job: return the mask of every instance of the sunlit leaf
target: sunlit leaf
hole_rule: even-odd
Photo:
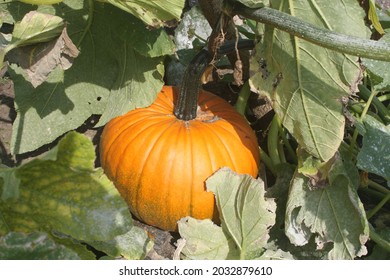
[[[381,23],[380,23],[378,15],[376,9],[376,5],[375,0],[369,0],[369,8],[368,15],[369,21],[370,19],[372,23],[377,32],[383,35],[385,32],[382,27]]]
[[[236,259],[238,258],[236,245],[233,240],[225,235],[222,228],[215,224],[210,220],[198,220],[188,217],[179,221],[178,226],[180,234],[185,241],[185,245],[181,253],[187,258],[197,260],[207,259],[211,260]]]
[[[217,206],[220,214],[221,224],[221,228],[214,225],[209,221],[196,222],[188,219],[179,223],[179,231],[182,237],[187,241],[183,251],[188,258],[197,258],[199,255],[208,259],[222,258],[231,259],[260,259],[266,250],[266,244],[269,237],[269,230],[275,221],[275,204],[273,200],[264,198],[265,191],[263,182],[255,179],[248,175],[239,175],[228,169],[221,169],[212,176],[206,181],[207,189],[215,193]]]
[[[355,82],[359,75],[360,71],[357,58],[335,52],[290,35],[286,32],[275,29],[271,26],[266,25],[264,39],[257,47],[256,54],[250,63],[255,75],[251,79],[252,89],[266,95],[272,102],[272,106],[280,117],[283,124],[305,150],[312,155],[326,162],[335,154],[344,136],[344,118],[340,98],[347,95],[351,92],[350,88]],[[276,0],[272,2],[272,7],[292,15],[317,26],[334,31],[360,37],[367,37],[368,33],[364,20],[364,11],[355,0],[339,1],[316,1],[310,5],[305,1],[286,1]]]
[[[64,28],[65,24],[64,20],[60,17],[54,15],[46,14],[35,11],[31,11],[24,16],[21,22],[16,22],[12,35],[12,39],[10,43],[11,44],[10,48],[21,47],[19,46],[27,45],[44,42],[47,42],[59,36]]]

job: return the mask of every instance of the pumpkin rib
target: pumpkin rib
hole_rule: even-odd
[[[178,147],[180,141],[183,148],[184,153],[180,156],[175,157],[174,165],[171,167],[175,167],[179,166],[184,167],[188,170],[191,170],[191,174],[186,174],[187,180],[194,181],[194,164],[193,159],[194,155],[192,151],[193,139],[192,139],[191,135],[191,131],[186,127],[186,123],[181,121],[178,123],[179,127],[177,134],[181,137],[176,137],[177,143],[175,143],[175,147]],[[173,222],[171,218],[169,223],[176,223],[179,219],[192,214],[193,195],[192,192],[193,188],[193,184],[187,186],[186,190],[181,192],[189,194],[188,197],[181,195],[179,202],[175,201],[177,199],[172,199],[172,195],[171,192],[176,193],[176,189],[172,188],[168,188],[168,197],[173,200],[170,204],[170,213],[174,213],[177,212],[176,208],[176,204],[183,205],[189,205],[182,210],[183,214],[179,214],[179,216],[177,220],[173,216]],[[172,168],[173,173],[171,178],[174,178],[175,173],[179,173]],[[184,172],[180,169],[182,176]],[[190,153],[187,151],[191,149]],[[186,147],[191,147],[187,149]],[[174,196],[177,197],[177,195]]]
[[[251,131],[247,131],[242,127],[240,125],[240,116],[236,116],[238,117],[236,119],[232,121],[232,118],[226,119],[223,120],[227,122],[233,127],[231,128],[235,131],[234,135],[236,140],[241,143],[245,147],[248,154],[253,156],[252,150],[253,151],[254,151],[258,149],[258,147],[254,145],[253,141],[244,141],[244,139],[242,138],[250,137]],[[259,156],[258,156],[254,158],[256,162],[256,164],[251,166],[253,171],[254,171],[258,169],[257,164],[258,166]],[[224,126],[219,125],[218,128],[221,129],[230,134],[232,134],[232,131],[231,131]],[[214,133],[217,133],[216,129],[215,129]],[[252,136],[254,136],[255,137],[254,133]],[[241,122],[242,124],[242,119]]]
[[[204,128],[206,128],[211,132],[209,133],[214,135],[216,139],[218,139],[222,146],[218,145],[216,146],[219,147],[222,149],[224,149],[224,153],[221,154],[225,154],[228,156],[229,162],[226,166],[232,167],[232,169],[236,169],[236,165],[233,160],[230,150],[230,149],[227,147],[231,145],[226,145],[225,141],[216,131],[219,126],[217,126],[213,129],[212,129],[207,125],[205,125]],[[225,131],[230,133],[228,134],[231,134],[231,132],[227,130]],[[219,167],[220,168],[224,166]],[[224,148],[221,148],[222,147]]]
[[[189,121],[189,131],[190,135],[189,138],[191,150],[190,154],[191,154],[191,161],[192,184],[188,185],[190,196],[190,202],[189,215],[196,216],[199,209],[195,208],[196,202],[196,193],[198,192],[196,182],[195,184],[198,174],[195,174],[196,166],[199,165],[199,159],[195,156],[207,154],[207,157],[210,158],[209,149],[207,143],[207,141],[203,141],[204,145],[196,144],[199,143],[199,134],[204,138],[202,132],[201,134],[193,123],[198,123],[197,119]],[[199,146],[207,150],[207,153],[199,151]],[[205,192],[206,190],[205,185],[202,185]],[[194,139],[196,135],[196,143]],[[213,164],[210,163],[212,169]]]
[[[168,112],[173,115],[174,101],[174,95],[175,95],[171,87],[164,86],[161,92],[161,93],[164,97],[165,98],[161,98],[161,97],[159,94],[154,104],[157,108],[161,110],[160,113],[167,112]]]
[[[140,122],[136,122],[138,123],[133,123],[129,125],[126,129],[123,130],[123,133],[121,133],[120,137],[116,138],[116,143],[119,147],[119,152],[117,147],[110,146],[115,149],[116,153],[119,153],[118,160],[115,162],[111,163],[112,166],[116,172],[115,177],[118,177],[118,172],[122,169],[118,167],[123,161],[123,156],[127,154],[127,150],[132,148],[129,148],[130,145],[133,145],[133,140],[136,138],[146,130],[148,129],[148,127],[142,128],[141,126],[141,130],[135,129],[136,127],[144,125]],[[122,144],[125,139],[127,144],[123,146],[123,144]],[[136,133],[133,132],[136,131]]]
[[[243,161],[239,159],[231,157],[236,154],[229,152],[234,148],[240,146],[245,148],[245,163],[250,163],[252,172],[250,173],[253,174],[258,170],[257,166],[258,162],[258,157],[254,157],[253,160],[249,157],[253,157],[252,148],[254,148],[246,145],[251,143],[245,143],[240,134],[247,134],[246,131],[241,130],[240,132],[237,132],[238,127],[236,125],[232,126],[232,130],[228,130],[224,125],[220,125],[211,130],[217,135],[223,135],[218,131],[219,129],[235,137],[222,142],[226,153],[230,155],[233,168],[238,171],[240,168],[236,165],[242,165]],[[228,141],[232,140],[236,141],[236,144],[233,144]],[[243,155],[241,153],[237,155]],[[226,121],[228,120],[223,120]]]
[[[148,165],[148,163],[151,159],[151,154],[155,152],[156,146],[158,142],[162,142],[162,136],[167,133],[174,124],[171,120],[168,124],[168,128],[167,126],[162,132],[157,135],[152,135],[154,140],[152,145],[151,142],[152,139],[148,139],[148,146],[151,147],[147,156],[144,156],[145,160],[142,165],[142,169],[139,172],[139,178],[143,178],[144,172]],[[141,215],[139,214],[139,210],[138,210],[140,207],[139,203],[141,202],[141,199],[139,199],[143,190],[143,186],[141,181],[137,189],[136,198],[136,208],[139,215],[139,218],[142,219]],[[161,128],[161,123],[162,122],[158,123],[157,127]]]
[[[135,122],[129,122],[129,119],[131,119],[131,117],[138,116],[136,111],[134,110],[122,116],[114,118],[108,125],[107,124],[104,132],[105,132],[110,134],[112,141],[109,143],[105,145],[100,145],[106,148],[106,156],[110,155],[110,151],[112,146],[115,142],[120,141],[122,144],[121,137],[128,132],[128,128],[133,127],[138,124],[142,123],[146,118],[147,120],[147,116],[141,119],[137,119],[137,121]],[[102,158],[102,162],[106,162],[107,158]],[[102,139],[106,139],[107,138],[102,135]],[[117,134],[116,131],[120,131]],[[115,128],[115,130],[112,129]]]

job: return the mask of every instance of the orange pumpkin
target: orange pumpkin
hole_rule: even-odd
[[[113,119],[106,126],[101,137],[100,150],[102,167],[128,204],[131,212],[141,221],[165,230],[177,231],[177,220],[188,215],[198,219],[210,218],[216,221],[218,217],[213,194],[206,191],[205,180],[220,168],[228,167],[239,173],[257,176],[259,165],[259,151],[256,136],[244,117],[237,113],[233,107],[223,99],[203,90],[198,91],[196,118],[189,120],[179,119],[173,111],[178,98],[179,88],[168,86],[164,86],[151,106],[131,111],[124,115]]]

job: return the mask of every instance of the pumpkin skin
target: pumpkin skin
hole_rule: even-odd
[[[178,119],[173,113],[174,107],[179,91],[176,87],[164,86],[151,106],[145,108],[133,110],[122,116],[116,117],[105,126],[101,137],[100,148],[101,164],[106,174],[114,183],[116,187],[128,204],[131,212],[139,219],[147,224],[169,231],[177,231],[177,221],[183,217],[190,216],[199,219],[210,219],[219,220],[213,193],[206,191],[205,180],[220,168],[228,167],[240,174],[249,174],[256,178],[259,167],[259,150],[256,136],[246,120],[226,101],[208,92],[200,90],[198,98],[198,110],[196,119],[185,121]]]

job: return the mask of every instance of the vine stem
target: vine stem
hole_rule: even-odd
[[[377,183],[376,182],[369,179],[368,182],[368,186],[375,190],[384,194],[389,194],[390,192],[390,190],[383,186]]]
[[[275,177],[277,174],[275,167],[273,164],[271,159],[265,151],[260,147],[259,148],[260,152],[260,156],[261,160],[265,165],[271,172]]]
[[[250,94],[250,86],[248,81],[246,81],[240,91],[238,97],[236,104],[234,106],[237,112],[238,111],[241,115],[245,115],[245,111],[247,106],[247,104]]]
[[[375,97],[376,93],[375,91],[371,91],[370,96],[369,96],[366,104],[361,115],[360,116],[359,120],[362,121],[363,121],[366,115],[374,97]],[[351,156],[352,154],[352,149],[354,149],[358,135],[358,131],[355,127],[354,133],[352,137],[350,146]]]
[[[281,163],[281,160],[278,147],[279,137],[278,139],[279,131],[279,122],[277,114],[275,114],[271,122],[270,128],[269,130],[267,142],[267,146],[270,158],[273,166],[276,166]]]
[[[378,110],[378,114],[385,123],[386,124],[390,123],[390,113],[387,108],[383,105],[377,96],[373,96],[372,99],[372,103],[376,108]],[[359,89],[358,95],[365,101],[368,101],[371,95],[371,93],[369,89],[366,86],[362,85],[358,85],[358,89]]]
[[[282,139],[282,141],[286,148],[289,155],[295,164],[296,163],[298,162],[297,156],[288,139],[287,140],[286,132],[279,117],[277,117],[277,121],[279,129],[279,133]]]
[[[245,17],[274,27],[289,33],[290,34],[320,46],[343,53],[377,60],[390,61],[390,44],[385,42],[360,38],[339,33],[315,26],[302,20],[281,11],[267,7],[257,8],[250,8],[242,4],[235,1],[226,1],[225,12],[230,14],[232,13],[240,15]]]
[[[378,234],[375,231],[375,230],[371,224],[369,224],[370,234],[369,234],[371,239],[378,245],[387,251],[390,252],[390,242],[384,239]]]
[[[390,199],[390,193],[388,193],[374,208],[367,212],[367,219],[369,219],[375,215]]]

